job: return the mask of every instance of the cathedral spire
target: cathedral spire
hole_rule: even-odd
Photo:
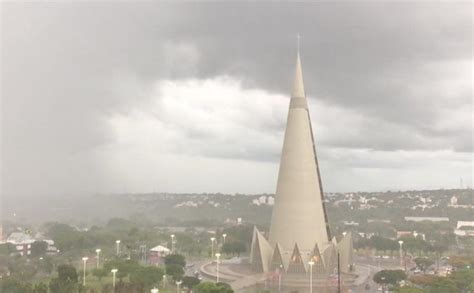
[[[294,81],[292,95],[291,93],[291,97],[296,98],[303,98],[305,97],[305,93],[303,79],[302,69],[300,57],[300,35],[297,35],[297,57],[296,64]]]

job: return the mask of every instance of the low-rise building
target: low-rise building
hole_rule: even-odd
[[[458,221],[457,224],[456,228],[454,231],[455,235],[463,237],[470,236],[470,237],[474,237],[474,221]]]

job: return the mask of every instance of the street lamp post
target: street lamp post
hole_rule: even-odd
[[[281,278],[283,269],[283,265],[280,265],[279,268],[278,283],[278,291],[281,292]]]
[[[99,269],[100,261],[100,255],[101,249],[96,249],[96,261],[97,259],[96,264],[97,269]]]
[[[115,288],[116,278],[116,274],[118,271],[118,269],[112,269],[111,271],[113,275],[113,288]]]
[[[177,289],[177,293],[181,292],[180,291],[180,284],[182,283],[181,279],[180,281],[176,281]]]
[[[338,280],[338,293],[341,293],[341,279],[340,262],[340,254],[338,249],[337,254],[337,264]]]
[[[174,238],[175,240],[175,234],[171,234],[171,251],[172,255],[174,252],[174,248],[175,242]]]
[[[210,238],[211,242],[211,257],[214,256],[214,243],[216,239],[214,238],[216,237],[212,237]]]
[[[225,244],[226,240],[227,234],[222,234],[223,240],[223,244]]]
[[[313,265],[315,264],[313,260],[309,261],[308,263],[310,267],[310,293],[312,293],[313,287]]]
[[[166,288],[167,278],[165,273],[163,276],[162,285],[162,287],[165,289]]]
[[[116,254],[119,255],[120,253],[120,245],[121,241],[120,240],[116,240]]]
[[[402,246],[404,242],[405,241],[400,240],[398,241],[400,248],[400,252],[399,250],[400,258],[400,266],[403,267],[403,250]]]
[[[219,253],[217,253],[215,254],[216,258],[216,281],[218,284],[219,280],[219,263],[221,254]]]
[[[84,257],[82,258],[83,264],[83,286],[87,285],[86,284],[86,265],[88,258],[89,257]]]

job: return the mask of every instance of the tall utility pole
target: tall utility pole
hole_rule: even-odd
[[[338,250],[337,255],[337,264],[338,280],[338,293],[341,293],[341,281],[340,264],[340,254]]]
[[[147,250],[146,245],[140,245],[139,248],[139,253],[141,257],[141,260],[146,266],[147,262]]]

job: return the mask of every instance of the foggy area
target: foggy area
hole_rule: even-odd
[[[0,1],[0,292],[5,293],[234,293],[329,293],[380,292],[415,293],[474,292],[473,93],[473,4],[468,1],[393,1],[213,2],[189,1]]]

